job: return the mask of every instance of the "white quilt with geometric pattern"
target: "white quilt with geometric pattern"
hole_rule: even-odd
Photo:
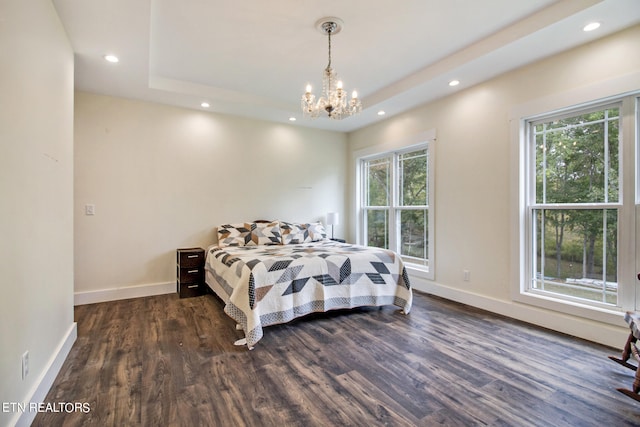
[[[412,304],[412,289],[403,263],[398,255],[389,250],[346,244],[328,240],[318,242],[286,245],[225,247],[211,246],[207,251],[206,267],[208,284],[225,302],[224,311],[243,328],[249,349],[263,337],[263,327],[286,322],[309,313],[365,306],[396,305],[408,314]]]

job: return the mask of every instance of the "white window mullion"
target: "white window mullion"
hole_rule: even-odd
[[[401,180],[399,176],[399,162],[397,153],[394,153],[392,160],[391,175],[391,191],[389,215],[389,221],[390,225],[389,234],[389,248],[394,251],[399,253],[399,240],[397,237],[397,230],[399,230],[400,224],[399,212],[397,208],[399,201],[400,193],[398,189],[401,184]]]
[[[369,239],[368,232],[368,205],[369,171],[369,162],[361,162],[361,172],[360,172],[363,189],[361,192],[360,206],[362,206],[361,213],[362,235],[362,244],[366,245]]]
[[[602,278],[603,282],[602,287],[602,302],[605,303],[607,302],[606,295],[607,297],[607,243],[607,228],[608,220],[607,222],[608,213],[606,209],[603,212],[603,225],[602,236],[603,242],[602,247],[603,267]]]
[[[543,209],[539,211],[540,213],[540,229],[542,230],[540,234],[540,254],[541,252],[540,261],[540,274],[539,287],[544,290],[545,288],[545,263],[546,259],[545,246],[545,235],[544,231],[546,226],[545,221],[546,215],[546,211]],[[537,240],[537,236],[534,236],[534,239]]]
[[[541,148],[543,155],[543,172],[542,195],[542,204],[547,202],[546,196],[547,192],[546,193],[547,159],[547,149],[546,138],[547,140],[546,123],[543,126],[543,143]],[[536,174],[535,157],[534,155],[533,162],[534,162],[533,166],[534,174]],[[536,202],[535,195],[534,191],[534,203]],[[535,176],[533,182],[535,188]],[[534,146],[535,144],[535,138],[534,140]]]
[[[606,204],[609,200],[609,169],[610,165],[609,144],[609,111],[605,109],[604,130],[604,201]]]
[[[537,287],[537,279],[536,275],[539,267],[539,264],[537,260],[538,242],[536,238],[539,226],[536,218],[537,210],[533,209],[529,211],[528,219],[529,217],[529,225],[528,229],[531,230],[529,238],[530,244],[526,247],[530,250],[529,257],[530,263],[527,263],[528,267],[527,269],[526,282],[524,287],[524,291],[528,291],[533,287]]]

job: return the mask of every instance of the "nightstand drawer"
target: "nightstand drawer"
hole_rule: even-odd
[[[178,293],[180,298],[194,297],[206,294],[205,293],[205,285],[202,283],[182,283],[178,282]]]
[[[195,267],[193,268],[178,268],[178,279],[180,283],[185,283],[204,282],[204,268],[200,267],[200,268]]]
[[[178,250],[178,259],[177,261],[181,268],[199,267],[204,264],[204,251],[200,249],[194,250],[189,249],[187,250]]]

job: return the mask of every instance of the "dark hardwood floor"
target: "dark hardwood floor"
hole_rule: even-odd
[[[79,402],[91,405],[89,413],[38,413],[34,426],[353,426],[456,426],[479,425],[506,426],[611,426],[640,425],[640,404],[614,390],[618,387],[630,387],[635,373],[606,359],[608,355],[619,355],[619,351],[556,333],[442,299],[416,293],[411,314],[403,315],[394,307],[357,309],[310,316],[288,324],[265,328],[265,336],[252,351],[232,345],[242,335],[222,310],[222,301],[211,295],[187,299],[168,295],[80,306],[75,309],[79,335],[45,402]]]

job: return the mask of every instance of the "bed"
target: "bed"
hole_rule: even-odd
[[[287,322],[310,313],[367,306],[395,305],[408,315],[412,304],[412,291],[405,267],[400,257],[392,251],[343,243],[327,239],[321,223],[300,224],[276,221],[221,225],[218,229],[218,243],[208,248],[205,264],[206,280],[208,286],[221,298],[225,305],[224,310],[244,332],[245,338],[238,344],[246,344],[250,350],[263,336],[263,327]]]

